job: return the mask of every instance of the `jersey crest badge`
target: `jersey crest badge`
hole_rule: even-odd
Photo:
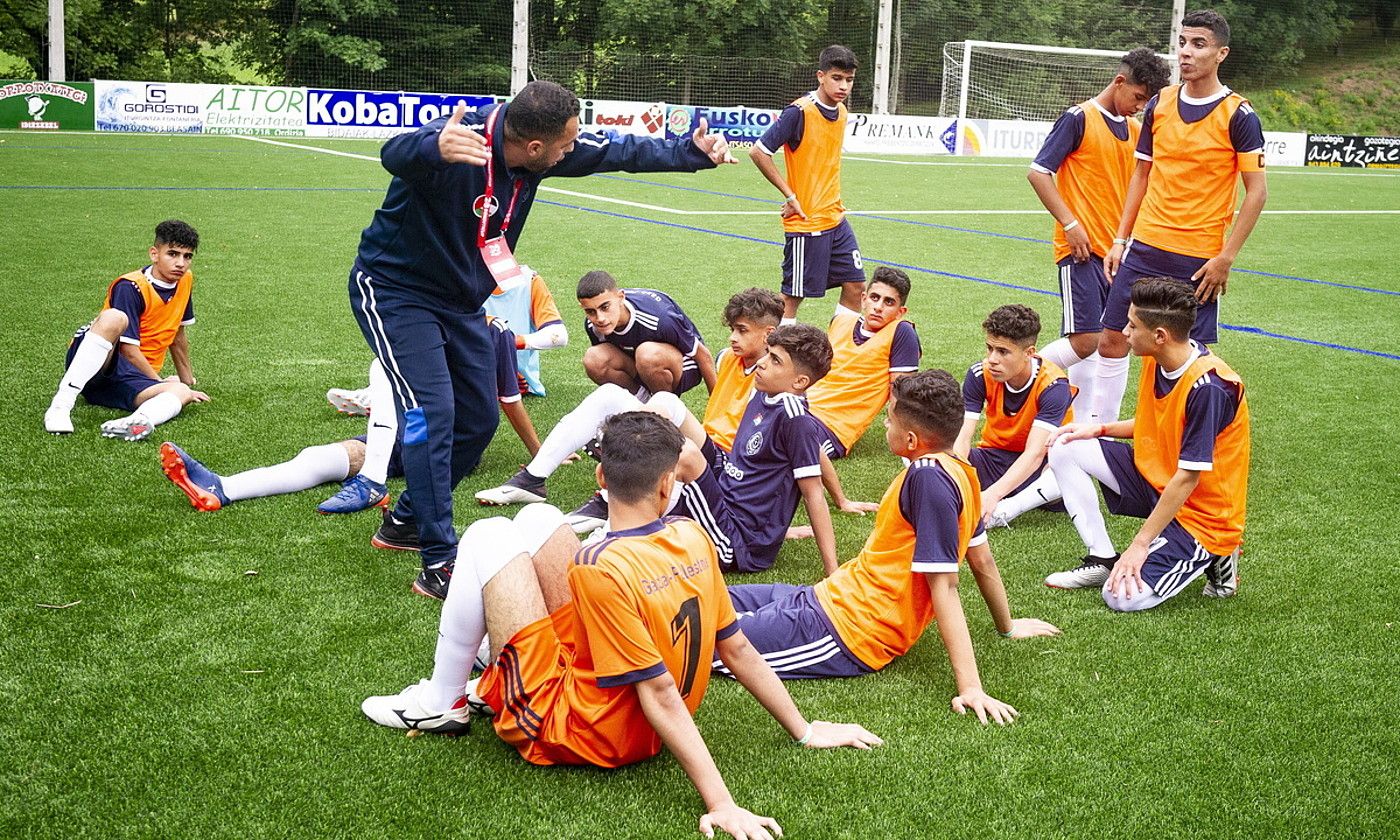
[[[753,456],[757,454],[763,443],[763,435],[761,431],[756,431],[747,441],[745,445],[745,453],[749,456]]]

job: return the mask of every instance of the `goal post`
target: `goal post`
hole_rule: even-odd
[[[1121,59],[1130,49],[1108,50],[971,40],[944,43],[940,115],[958,118],[954,153],[960,155],[963,150],[965,121],[969,119],[1015,119],[1052,122],[1068,106],[1097,95],[1111,78]],[[1175,76],[1176,56],[1158,53],[1172,69]]]

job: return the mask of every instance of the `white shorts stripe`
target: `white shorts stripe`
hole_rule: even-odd
[[[1062,303],[1063,332],[1067,335],[1075,332],[1075,324],[1073,316],[1073,300],[1071,274],[1073,269],[1071,265],[1060,266],[1059,273]]]
[[[733,546],[728,538],[719,527],[704,495],[697,484],[693,483],[682,486],[680,502],[683,508],[704,530],[716,547],[718,558],[722,566],[732,566],[735,561]]]

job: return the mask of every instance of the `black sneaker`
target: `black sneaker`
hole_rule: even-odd
[[[566,522],[576,534],[587,534],[599,527],[607,524],[608,510],[608,504],[601,494],[595,492],[591,498],[581,506],[564,517]]]
[[[414,551],[420,551],[420,542],[416,522],[398,522],[392,515],[391,511],[387,509],[383,513],[383,517],[381,525],[371,539],[371,545],[376,548],[393,550]]]
[[[589,457],[596,461],[601,462],[601,437],[595,437],[583,446],[583,452]]]
[[[452,563],[433,569],[423,569],[410,588],[414,593],[439,600],[445,600],[450,585],[453,568]]]
[[[496,506],[514,504],[525,504],[545,501],[547,497],[546,480],[535,476],[522,468],[503,485],[479,491],[475,494],[476,501],[485,506]]]

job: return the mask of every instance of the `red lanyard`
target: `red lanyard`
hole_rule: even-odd
[[[479,223],[477,240],[479,248],[485,248],[489,218],[495,210],[494,191],[494,159],[492,148],[494,126],[502,106],[499,106],[488,116],[485,127],[485,141],[487,160],[485,167],[485,185],[482,210]],[[508,229],[523,182],[520,177],[513,180],[513,192],[500,226],[498,236],[504,236]]]

